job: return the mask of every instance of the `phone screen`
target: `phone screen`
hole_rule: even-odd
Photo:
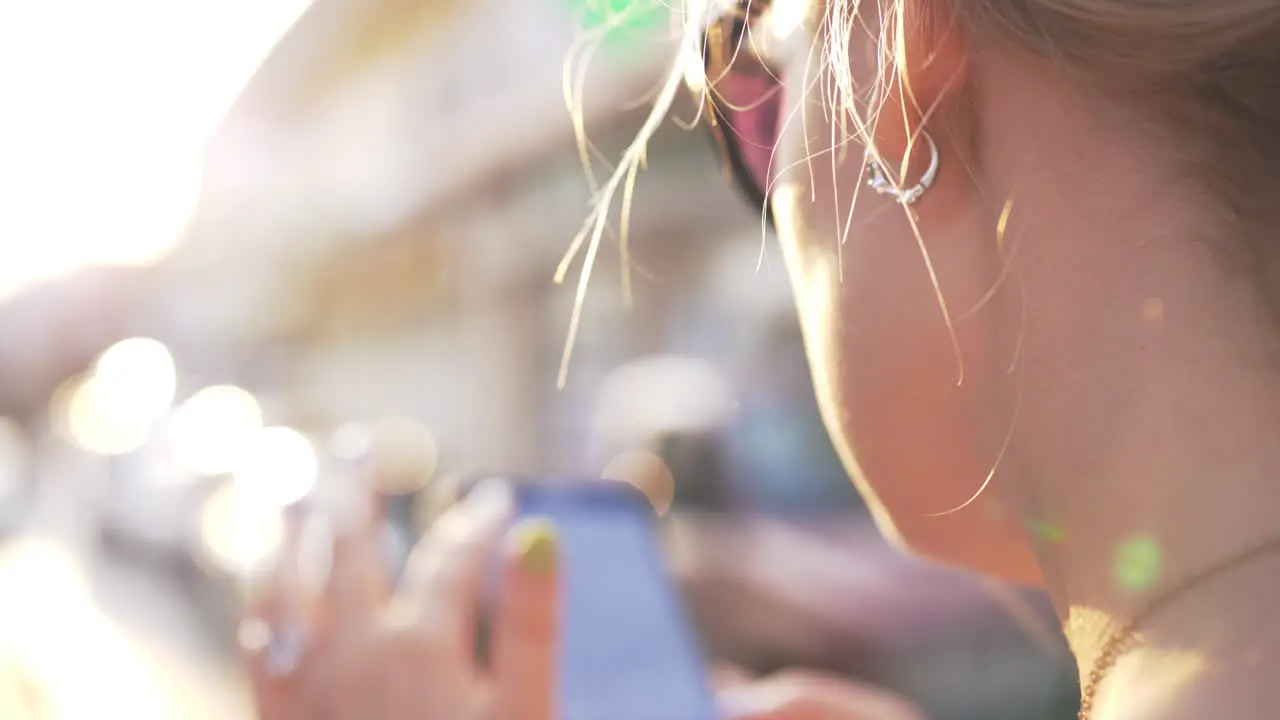
[[[607,482],[558,486],[524,485],[517,488],[517,516],[549,518],[558,528],[564,555],[560,700],[563,720],[715,720],[717,715],[701,654],[674,587],[665,570],[655,534],[655,519],[645,496],[628,484]]]

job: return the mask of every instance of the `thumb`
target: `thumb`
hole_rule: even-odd
[[[333,523],[332,552],[328,576],[324,591],[324,601],[329,623],[335,628],[350,629],[367,623],[390,597],[392,584],[385,551],[383,511],[380,500],[372,487],[360,481],[347,478],[344,486],[338,488],[346,493],[344,506],[328,508],[329,515],[338,517]]]
[[[559,580],[562,562],[562,553],[555,528],[549,521],[535,519],[521,522],[508,535],[501,596],[494,618],[494,640],[493,663],[497,675],[499,716],[507,720],[552,720],[557,717],[558,663],[557,647],[560,615]]]
[[[294,673],[314,633],[314,608],[300,573],[302,540],[309,517],[303,509],[293,508],[285,515],[285,536],[280,554],[272,571],[261,584],[247,589],[249,594],[237,633],[238,642],[255,680],[277,679]]]
[[[299,576],[299,547],[304,525],[308,518],[303,510],[295,508],[286,514],[286,537],[276,567],[260,586],[249,589],[246,607],[237,630],[237,639],[247,671],[257,716],[262,720],[288,720],[299,716],[297,685],[297,674],[307,656],[315,631],[309,599]]]
[[[709,674],[711,685],[719,691],[726,691],[750,685],[753,679],[751,674],[738,666],[726,664],[720,664],[712,667]]]

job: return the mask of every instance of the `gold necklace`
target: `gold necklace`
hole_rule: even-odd
[[[1275,550],[1280,550],[1280,537],[1275,537],[1231,556],[1188,578],[1176,585],[1164,595],[1150,604],[1107,640],[1092,667],[1081,690],[1081,702],[1078,720],[1090,720],[1094,701],[1100,683],[1125,651],[1129,649],[1137,638],[1136,631],[1150,617],[1164,608],[1173,600],[1182,596],[1185,592],[1249,561]]]

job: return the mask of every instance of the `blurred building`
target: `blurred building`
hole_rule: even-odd
[[[591,209],[591,195],[564,95],[565,61],[581,38],[569,7],[555,1],[488,0],[467,4],[319,2],[283,41],[226,119],[209,148],[203,201],[189,240],[164,272],[162,297],[147,320],[188,362],[187,371],[262,389],[280,421],[316,429],[389,415],[415,416],[431,427],[447,463],[471,470],[564,468],[575,461],[566,439],[586,435],[573,419],[587,417],[600,372],[627,356],[664,347],[677,308],[702,287],[724,241],[758,242],[760,229],[728,189],[716,193],[718,167],[703,132],[670,126],[654,140],[631,214],[633,309],[625,313],[617,238],[609,237],[597,263],[566,391],[557,393],[555,383],[580,261],[562,286],[553,283],[554,270]],[[634,136],[646,112],[643,102],[670,69],[666,29],[601,49],[582,69],[587,133],[603,158],[614,158]]]

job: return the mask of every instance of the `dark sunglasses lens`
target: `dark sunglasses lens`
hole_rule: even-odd
[[[708,32],[704,46],[708,98],[714,111],[719,142],[727,155],[727,162],[742,191],[754,202],[765,205],[779,132],[781,108],[781,83],[778,75],[764,64],[755,49],[759,40],[753,37],[749,19],[740,14],[726,17]]]
[[[771,78],[729,73],[719,84],[716,103],[725,140],[736,154],[746,180],[762,190],[768,189],[780,122],[779,113],[780,103],[777,82]]]

